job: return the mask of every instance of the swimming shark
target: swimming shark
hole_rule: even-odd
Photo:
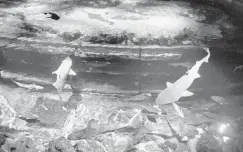
[[[200,78],[200,74],[198,73],[199,69],[203,63],[207,63],[209,62],[208,60],[210,56],[210,53],[209,48],[204,47],[203,49],[209,54],[199,61],[197,61],[195,65],[190,69],[187,72],[187,73],[180,78],[175,82],[173,84],[168,82],[167,83],[167,88],[160,92],[155,101],[156,104],[163,104],[161,105],[173,103],[177,101],[182,97],[185,96],[189,96],[193,95],[193,93],[186,90],[191,86],[191,85],[194,81],[196,79]]]
[[[57,76],[56,80],[53,84],[53,85],[57,90],[59,97],[60,100],[62,101],[61,93],[66,83],[66,80],[68,75],[74,76],[77,74],[71,69],[72,63],[72,61],[70,57],[69,56],[64,59],[59,67],[56,71],[52,72],[52,74],[56,74]]]
[[[20,87],[25,88],[31,90],[40,90],[44,89],[44,87],[34,84],[36,83],[30,84],[26,84],[15,81],[11,79],[12,81]]]

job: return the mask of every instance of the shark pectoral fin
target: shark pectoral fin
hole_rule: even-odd
[[[52,84],[57,90],[58,87],[57,82],[55,82]]]
[[[58,70],[54,71],[53,70],[52,74],[58,74]]]
[[[69,75],[71,75],[75,76],[76,74],[76,72],[75,72],[71,69],[70,68]]]
[[[194,93],[187,90],[183,92],[182,95],[184,97],[188,97],[194,95]]]
[[[166,84],[167,88],[171,86],[173,84],[169,82],[166,82]]]
[[[195,78],[200,78],[201,77],[199,73],[196,73],[195,76]]]

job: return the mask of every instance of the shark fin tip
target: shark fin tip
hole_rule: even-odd
[[[173,84],[170,82],[166,82],[166,84],[167,88],[171,86]]]
[[[77,75],[76,72],[71,69],[70,70],[68,74],[70,75],[74,75],[73,76]]]
[[[200,78],[202,76],[198,73],[196,73],[195,78]]]
[[[194,93],[187,90],[184,92],[183,92],[182,96],[185,97],[193,96],[194,94]]]

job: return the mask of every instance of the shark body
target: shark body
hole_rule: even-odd
[[[62,90],[64,87],[66,83],[67,76],[70,75],[74,76],[77,74],[71,69],[72,63],[72,61],[70,57],[66,57],[62,62],[58,69],[56,71],[52,72],[52,74],[56,74],[57,76],[56,80],[53,84],[53,86],[57,89],[59,96],[60,100],[62,100],[61,94]]]
[[[208,60],[210,56],[210,52],[208,48],[204,48],[204,49],[208,54],[208,55],[199,61],[197,61],[195,65],[189,70],[188,69],[187,73],[180,78],[175,82],[173,84],[168,82],[166,83],[167,87],[167,88],[162,91],[161,92],[157,97],[155,101],[156,104],[168,104],[173,103],[177,101],[182,97],[187,96],[191,96],[194,94],[191,92],[187,91],[187,90],[191,85],[194,81],[196,79],[200,78],[200,74],[198,73],[199,69],[203,63],[208,63]]]

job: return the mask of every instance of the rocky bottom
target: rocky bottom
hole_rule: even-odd
[[[118,96],[84,95],[81,96],[77,94],[71,96],[66,103],[47,97],[38,97],[32,106],[23,103],[21,108],[16,105],[12,108],[10,102],[3,96],[1,96],[1,112],[0,141],[1,151],[10,152],[94,152],[186,152],[227,152],[242,151],[242,130],[241,126],[242,120],[241,106],[226,104],[222,105],[212,100],[207,101],[199,98],[198,101],[190,101],[186,100],[178,102],[184,114],[184,118],[177,115],[172,105],[156,106],[153,104],[154,98],[142,94],[131,97]],[[230,115],[230,111],[234,111],[234,115]],[[236,115],[237,110],[239,114]],[[225,109],[228,109],[228,113]]]

